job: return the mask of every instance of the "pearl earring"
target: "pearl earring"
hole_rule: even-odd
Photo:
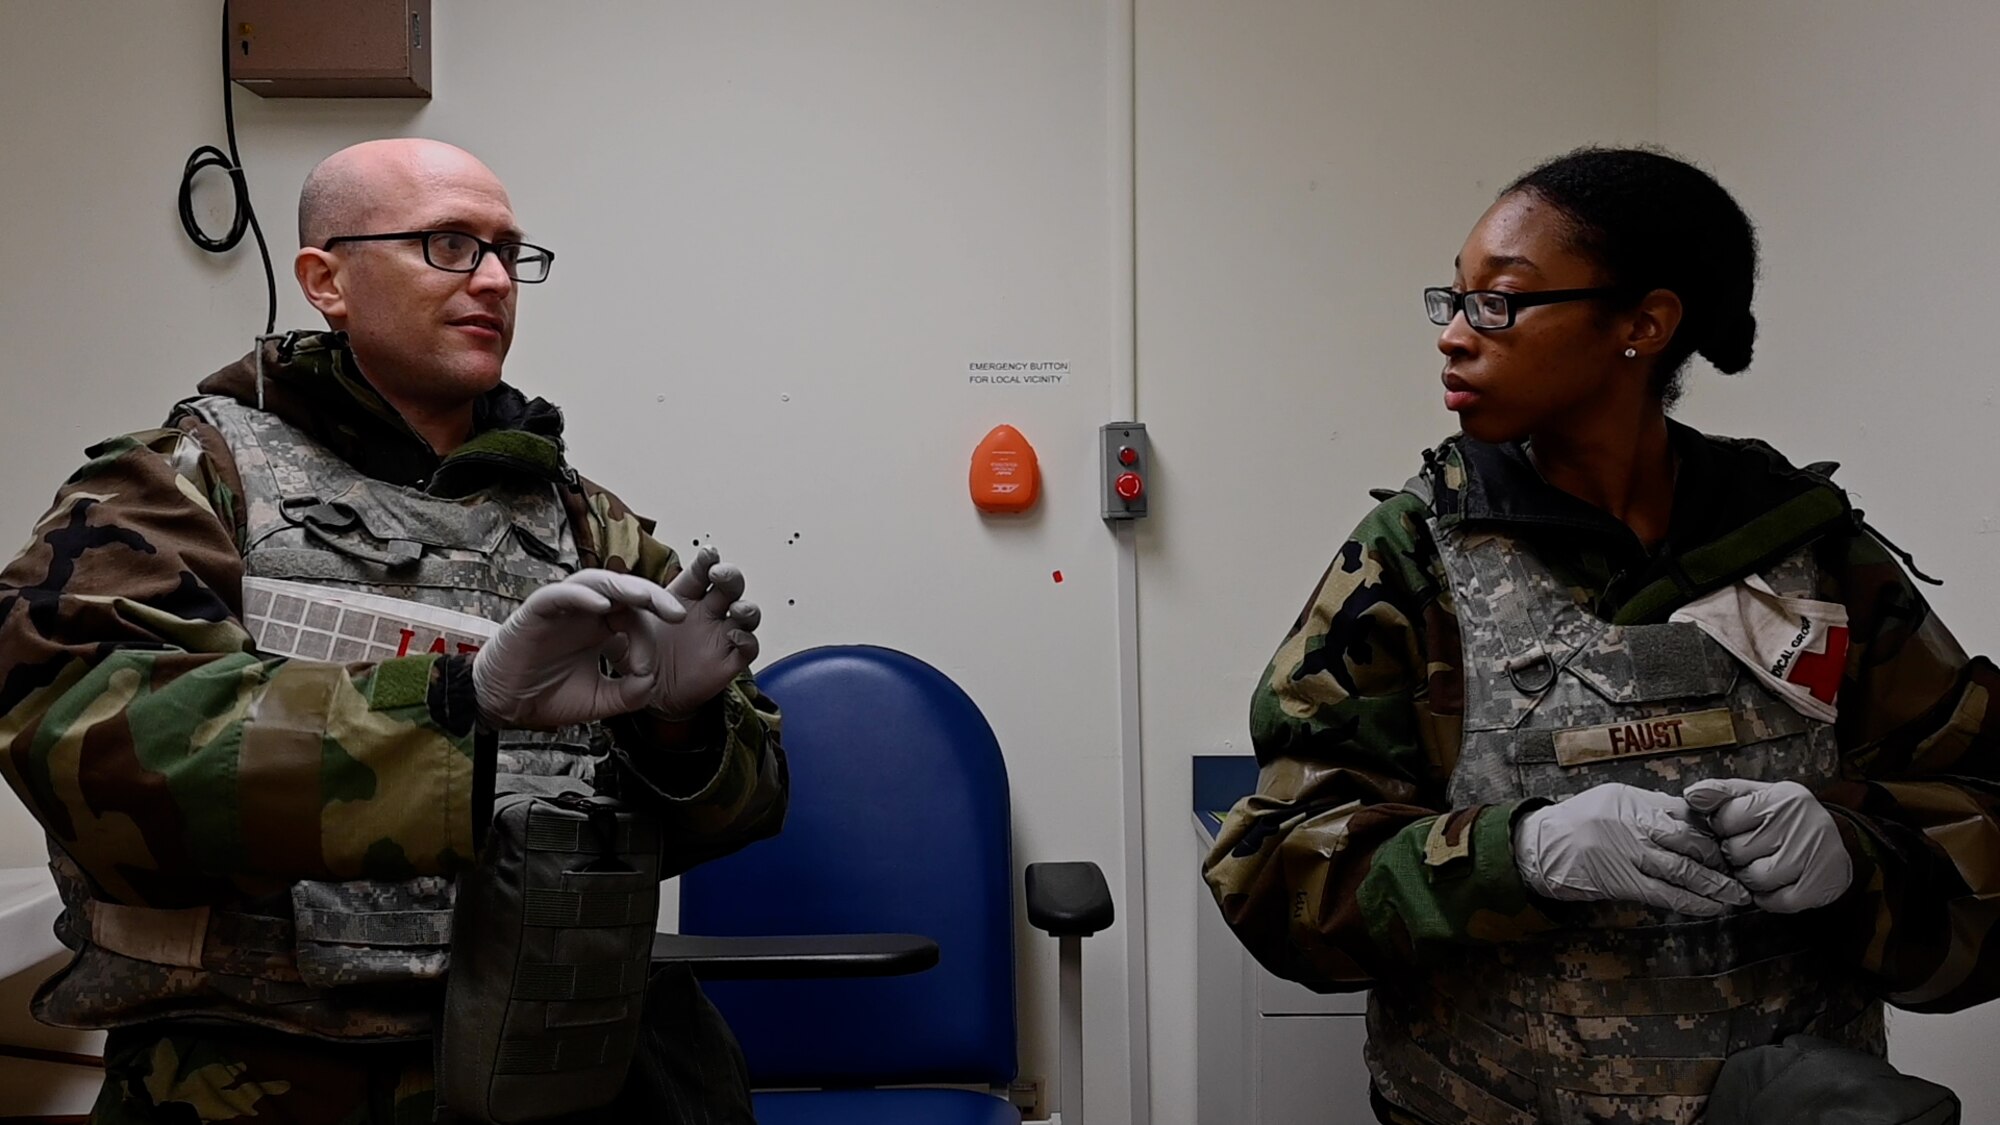
[[[1624,357],[1629,359],[1637,357],[1637,353],[1635,348],[1627,347],[1623,353]]]

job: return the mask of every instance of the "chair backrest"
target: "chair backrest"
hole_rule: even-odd
[[[839,981],[715,982],[704,987],[735,1030],[759,1087],[887,1085],[927,1083],[1001,1084],[1017,1072],[1009,790],[999,743],[974,702],[939,670],[906,654],[878,647],[842,646],[808,650],[775,662],[757,680],[783,711],[782,740],[791,768],[791,804],[782,834],[690,872],[681,879],[681,932],[710,935],[906,932],[930,936],[941,947],[938,966],[909,977]]]

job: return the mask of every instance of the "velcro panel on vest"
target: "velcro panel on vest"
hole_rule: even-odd
[[[1603,641],[1572,658],[1567,669],[1609,701],[1628,704],[1723,696],[1730,691],[1741,669],[1737,661],[1696,626],[1671,624],[1623,627],[1612,630]]]

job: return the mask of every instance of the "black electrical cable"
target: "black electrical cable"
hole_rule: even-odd
[[[277,290],[269,249],[252,205],[238,150],[233,110],[233,85],[229,76],[231,25],[228,0],[224,0],[222,7],[221,60],[228,153],[207,144],[194,149],[186,164],[178,198],[180,220],[190,239],[203,250],[218,254],[232,251],[241,241],[246,229],[256,237],[267,285],[267,314],[264,335],[274,334],[277,302]],[[222,238],[211,237],[201,227],[193,213],[192,196],[196,174],[210,168],[219,168],[229,173],[233,185],[234,212],[230,229]]]

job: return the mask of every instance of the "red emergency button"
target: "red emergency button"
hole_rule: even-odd
[[[1134,448],[1127,446],[1120,449],[1117,455],[1119,463],[1128,467],[1137,463],[1139,455]]]
[[[1131,472],[1127,472],[1120,475],[1114,483],[1115,490],[1120,497],[1129,502],[1139,499],[1144,490],[1143,480],[1139,474]]]

